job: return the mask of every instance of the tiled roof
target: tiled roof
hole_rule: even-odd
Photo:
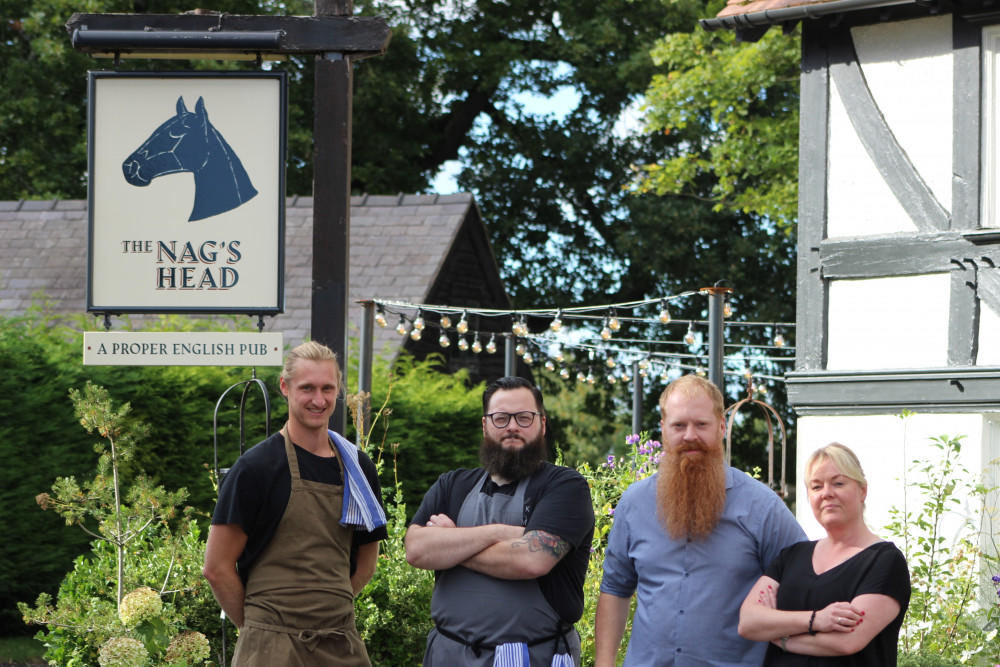
[[[471,194],[447,195],[352,196],[349,292],[352,326],[356,329],[361,310],[353,302],[365,299],[424,302],[442,293],[460,299],[464,295],[446,287],[454,283],[474,282],[481,286],[470,302],[447,305],[505,308],[509,305],[478,209]],[[54,303],[55,315],[85,313],[88,225],[86,201],[0,201],[0,312],[8,315],[24,313],[39,291]],[[286,212],[286,244],[285,313],[265,320],[265,331],[283,331],[286,344],[295,345],[309,334],[311,319],[312,250],[312,197],[289,197]],[[400,339],[391,328],[375,330],[375,351],[399,349]],[[456,255],[468,256],[475,245],[475,276],[461,273],[469,262],[456,260]],[[144,317],[132,315],[132,323],[140,322]],[[123,326],[115,319],[113,329]]]

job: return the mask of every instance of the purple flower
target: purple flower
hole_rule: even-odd
[[[662,447],[661,443],[657,441],[653,440],[650,440],[647,444],[652,449],[658,449]]]
[[[1000,575],[995,575],[992,577],[992,581],[995,583],[1000,583]]]
[[[608,468],[614,468],[615,456],[613,455],[608,455],[606,463],[603,465]]]
[[[627,445],[634,445],[640,442],[640,436],[636,434],[633,434],[626,437],[625,441]]]

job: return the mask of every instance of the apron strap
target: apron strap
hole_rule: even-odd
[[[456,634],[446,630],[439,626],[435,626],[436,631],[441,635],[451,640],[466,646],[473,650],[475,657],[481,657],[482,650],[495,650],[501,643],[487,643],[476,640],[470,642]],[[554,654],[559,653],[559,644],[563,643],[566,648],[565,652],[569,654],[570,650],[569,642],[567,638],[568,633],[573,629],[573,625],[560,626],[556,633],[524,643],[529,647],[534,646],[555,640],[555,647]]]
[[[317,630],[309,629],[301,629],[265,624],[245,618],[244,625],[266,631],[283,633],[297,637],[309,651],[313,652],[321,639],[332,637],[341,637],[347,639],[351,649],[351,654],[355,655],[355,647],[350,633],[344,628],[325,628]]]

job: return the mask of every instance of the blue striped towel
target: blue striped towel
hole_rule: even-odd
[[[526,643],[507,643],[496,646],[495,650],[493,667],[529,667],[529,651]],[[569,654],[557,654],[553,656],[551,667],[575,667],[572,658]]]
[[[359,465],[357,447],[352,443],[330,429],[329,435],[343,463],[345,475],[343,509],[340,525],[364,526],[369,532],[386,525],[386,517],[382,508]]]

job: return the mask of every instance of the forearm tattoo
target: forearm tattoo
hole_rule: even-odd
[[[566,555],[571,548],[570,544],[557,536],[547,532],[539,530],[532,530],[527,532],[519,539],[512,543],[512,548],[519,548],[522,544],[526,545],[531,552],[535,552],[542,551],[547,553],[557,560]]]

